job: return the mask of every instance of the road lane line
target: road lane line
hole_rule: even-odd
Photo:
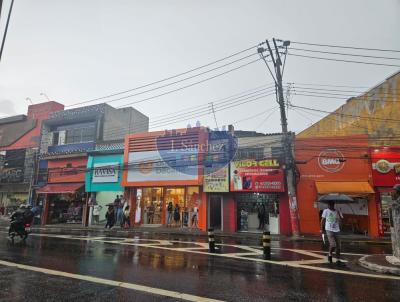
[[[0,265],[41,273],[49,275],[57,276],[75,279],[104,285],[124,288],[138,291],[161,296],[170,297],[183,300],[189,301],[210,302],[221,302],[224,300],[218,300],[184,293],[157,288],[131,283],[123,282],[107,279],[85,275],[76,274],[60,271],[38,267],[0,260]]]

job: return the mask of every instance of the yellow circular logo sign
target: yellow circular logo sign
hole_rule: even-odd
[[[381,173],[388,173],[391,169],[390,163],[386,160],[382,159],[378,161],[377,161],[376,165],[375,163],[376,170],[380,172]]]
[[[140,173],[145,174],[150,174],[152,171],[153,167],[153,163],[149,162],[143,162],[139,163],[139,169]]]

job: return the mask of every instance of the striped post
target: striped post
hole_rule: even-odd
[[[209,250],[210,253],[214,253],[215,251],[215,241],[214,232],[213,228],[209,228],[208,231]]]
[[[270,232],[268,231],[264,231],[263,234],[262,238],[263,250],[264,258],[267,259],[271,259],[271,239]]]

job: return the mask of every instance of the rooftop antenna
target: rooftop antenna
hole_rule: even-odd
[[[41,91],[40,95],[45,97],[49,102],[50,100],[47,94],[46,94],[42,92]]]

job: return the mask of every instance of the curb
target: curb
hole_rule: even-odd
[[[358,260],[360,265],[363,267],[376,272],[387,274],[400,275],[400,268],[385,266],[373,263],[368,261],[367,258],[371,256],[372,255],[367,255],[365,256],[364,256]]]
[[[102,228],[95,228],[79,227],[75,228],[53,227],[46,226],[44,227],[32,227],[32,230],[39,231],[43,230],[64,231],[86,231],[102,233],[137,234],[149,234],[160,235],[201,237],[208,238],[206,232],[195,230],[182,232],[171,229],[170,231],[153,229],[145,229],[135,228],[127,230],[121,229],[106,230]],[[240,233],[231,234],[229,233],[222,233],[216,232],[215,235],[220,238],[239,239],[244,239],[257,241],[261,241],[262,233],[258,234]],[[275,241],[311,242],[321,243],[321,238],[299,237],[292,237],[280,235],[271,235],[271,239]],[[368,240],[354,240],[346,238],[342,238],[342,242],[351,243],[361,245],[361,244],[370,245],[387,245],[392,242],[380,240],[378,241]]]

